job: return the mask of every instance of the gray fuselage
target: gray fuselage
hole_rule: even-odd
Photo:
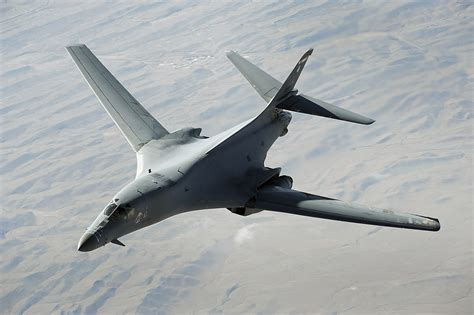
[[[144,145],[137,153],[137,174],[136,179],[121,189],[87,229],[78,246],[80,251],[89,251],[95,249],[134,231],[158,222],[177,214],[193,210],[217,208],[242,208],[256,193],[258,185],[274,175],[274,170],[263,167],[268,150],[278,137],[285,133],[291,118],[291,113],[278,110],[269,110],[263,112],[257,117],[215,136],[209,138],[200,136],[201,129],[188,128],[179,130],[158,140],[153,140]]]

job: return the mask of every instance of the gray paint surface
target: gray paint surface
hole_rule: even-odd
[[[276,174],[264,166],[268,150],[278,137],[285,135],[292,115],[279,106],[292,97],[297,97],[296,83],[313,50],[306,51],[283,84],[232,51],[228,57],[243,74],[257,91],[268,103],[267,107],[256,117],[212,137],[201,136],[199,128],[185,128],[169,134],[125,89],[100,62],[85,45],[66,47],[74,61],[103,105],[137,154],[137,178],[118,192],[81,237],[78,244],[78,251],[90,251],[110,243],[124,246],[117,238],[180,213],[196,210],[218,208],[227,208],[233,212],[244,216],[267,210],[358,223],[423,230],[437,231],[441,228],[438,219],[356,205],[292,190],[292,180],[279,180],[279,170]],[[324,116],[364,124],[371,124],[373,120],[338,108],[319,100],[315,105],[332,111],[334,117]],[[291,109],[299,106],[294,102]],[[306,113],[319,114],[310,110]],[[311,102],[311,97],[304,100]]]
[[[0,302],[5,313],[46,314],[110,314],[190,313],[369,314],[468,314],[472,311],[473,152],[472,41],[474,6],[458,1],[431,1],[349,2],[345,1],[251,2],[245,3],[180,1],[166,2],[73,2],[37,0],[2,3],[1,131],[1,253],[2,284]],[[220,209],[187,212],[120,238],[128,247],[111,245],[88,253],[77,252],[77,239],[116,192],[135,177],[134,152],[87,85],[64,48],[65,44],[85,43],[141,104],[171,132],[186,126],[202,126],[204,135],[214,135],[259,113],[266,104],[226,58],[225,52],[235,50],[282,82],[306,47],[316,48],[296,86],[303,93],[378,120],[370,127],[295,113],[287,135],[278,139],[269,151],[265,164],[293,177],[295,189],[347,201],[439,217],[443,228],[437,233],[354,224],[267,211],[245,217]]]
[[[116,124],[134,151],[138,151],[143,145],[153,139],[158,139],[169,133],[160,123],[155,120],[152,116],[115,78],[85,45],[78,45],[66,47],[69,53],[91,88],[105,109]]]

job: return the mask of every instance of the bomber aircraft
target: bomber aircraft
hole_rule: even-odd
[[[292,189],[293,181],[291,177],[281,174],[281,168],[270,168],[265,166],[266,154],[277,138],[286,135],[292,116],[290,112],[297,112],[366,125],[372,124],[374,120],[298,92],[295,85],[313,49],[307,50],[283,84],[235,52],[226,53],[228,58],[250,83],[267,104],[264,110],[257,116],[212,137],[201,136],[201,128],[184,128],[170,133],[130,94],[84,44],[65,47],[97,97],[135,152],[137,160],[136,178],[118,192],[99,214],[80,239],[78,245],[78,251],[91,251],[109,243],[125,246],[118,238],[178,214],[199,209],[225,208],[238,215],[246,216],[266,210],[348,222],[420,230],[437,231],[441,228],[438,219],[429,217],[364,206],[298,191]]]

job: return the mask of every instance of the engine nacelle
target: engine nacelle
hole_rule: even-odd
[[[282,187],[287,189],[291,189],[293,184],[293,180],[290,176],[284,175],[282,176],[276,177],[270,180],[263,185],[266,186],[277,186]]]
[[[293,184],[293,179],[289,176],[284,175],[282,176],[278,176],[274,177],[266,182],[260,187],[263,188],[269,186],[276,186],[281,187],[287,189],[291,189]],[[243,216],[246,216],[263,211],[262,209],[252,208],[255,204],[255,200],[256,199],[252,198],[245,204],[249,207],[242,207],[226,208],[233,213]]]

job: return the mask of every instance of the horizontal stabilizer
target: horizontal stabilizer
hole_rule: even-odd
[[[267,103],[271,101],[281,87],[282,83],[274,78],[270,75],[235,52],[231,51],[232,52],[227,53],[227,57],[249,82],[252,86],[257,92]]]
[[[346,121],[361,124],[368,125],[372,124],[375,120],[325,102],[302,94],[291,96],[278,105],[277,108],[313,115]]]
[[[310,194],[290,189],[274,186],[268,186],[259,190],[255,199],[250,202],[246,207],[273,211],[341,221],[366,224],[420,230],[437,231],[441,228],[438,219],[405,213],[399,213],[388,210],[374,208],[350,203],[346,203],[338,200]]]
[[[268,103],[272,102],[272,107],[276,105],[276,108],[335,119],[367,125],[372,124],[374,120],[356,113],[352,112],[320,100],[302,94],[296,95],[297,91],[294,87],[309,56],[312,54],[313,50],[309,49],[302,57],[287,79],[284,84],[244,58],[234,51],[227,53],[229,59],[249,82],[263,99]]]

